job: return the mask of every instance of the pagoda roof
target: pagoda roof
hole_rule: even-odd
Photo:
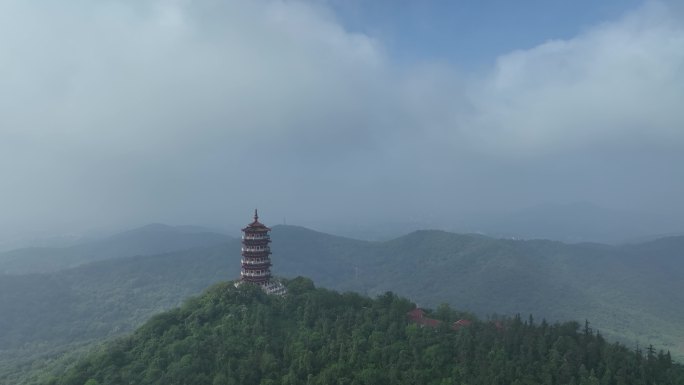
[[[244,228],[243,227],[242,231],[246,231],[250,230],[253,231],[270,231],[271,229],[263,224],[259,222],[257,209],[255,209],[254,216],[254,220]]]

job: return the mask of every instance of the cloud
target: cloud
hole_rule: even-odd
[[[659,148],[684,145],[684,111],[680,108],[684,100],[684,56],[684,23],[680,13],[662,3],[650,3],[621,19],[590,28],[578,36],[568,40],[552,40],[531,49],[509,53],[498,58],[494,71],[483,80],[476,82],[471,93],[475,111],[463,125],[470,131],[472,140],[494,150],[537,155],[541,153],[575,150],[599,145],[602,149],[642,150],[646,147]]]
[[[250,206],[263,199],[258,191],[267,187],[251,175],[281,183],[299,175],[290,171],[280,182],[271,170],[288,161],[305,166],[323,159],[344,158],[358,147],[372,146],[372,128],[379,115],[378,90],[385,90],[384,56],[373,38],[344,31],[325,8],[310,3],[274,1],[236,2],[141,2],[109,1],[60,7],[19,2],[3,2],[0,23],[1,65],[0,118],[2,140],[0,144],[6,201],[21,202],[22,209],[13,215],[32,222],[66,215],[84,220],[114,214],[107,206],[124,206],[124,216],[138,210],[157,217],[175,211],[173,204],[191,205],[205,189],[239,196],[256,195]]]
[[[503,54],[492,69],[468,76],[450,64],[428,63],[409,68],[397,66],[376,38],[346,30],[324,2],[266,0],[217,2],[108,0],[95,2],[36,3],[10,0],[0,3],[0,184],[0,231],[81,229],[96,225],[127,225],[156,221],[176,223],[241,223],[235,216],[257,206],[277,218],[287,215],[291,222],[335,218],[354,220],[371,216],[395,217],[445,208],[524,205],[551,195],[561,200],[587,199],[604,202],[619,193],[607,183],[590,191],[576,188],[617,172],[635,151],[649,168],[661,167],[657,177],[669,180],[622,196],[622,204],[636,204],[655,197],[674,204],[683,184],[674,180],[680,173],[668,164],[681,160],[684,87],[684,33],[680,15],[664,3],[653,3],[613,21],[588,29],[571,40],[550,41],[532,49]],[[654,174],[643,171],[609,181],[625,189]],[[585,164],[576,177],[563,181],[553,174],[571,170],[578,161]]]

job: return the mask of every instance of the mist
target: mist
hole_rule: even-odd
[[[653,232],[682,231],[684,183],[684,13],[669,2],[649,2],[612,20],[589,26],[569,39],[547,39],[534,46],[504,53],[473,71],[448,61],[401,62],[390,52],[383,38],[348,28],[327,2],[305,1],[194,2],[180,1],[72,1],[55,4],[7,0],[0,5],[0,241],[36,236],[82,234],[93,229],[118,229],[156,222],[229,228],[247,222],[257,206],[265,222],[324,226],[406,222],[477,231],[479,213],[511,213],[541,204],[587,202],[614,210],[643,213],[654,225]]]

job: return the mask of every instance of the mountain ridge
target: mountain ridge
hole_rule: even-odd
[[[392,291],[409,298],[422,306],[435,307],[444,302],[479,315],[521,313],[551,320],[588,319],[606,335],[629,344],[652,344],[672,351],[677,358],[684,358],[684,332],[681,327],[684,288],[681,281],[671,279],[684,267],[680,239],[676,237],[640,245],[565,244],[557,241],[496,239],[476,234],[465,235],[439,231],[417,231],[390,241],[378,242],[349,239],[294,226],[273,226],[273,272],[283,277],[310,276],[321,286],[343,291],[354,291],[373,296]],[[67,339],[57,340],[49,336],[65,334],[75,342],[117,335],[131,330],[154,313],[175,306],[188,296],[197,294],[215,282],[239,277],[240,240],[232,239],[224,243],[162,254],[95,261],[75,268],[44,274],[0,276],[0,346],[67,346]]]
[[[86,242],[66,247],[33,247],[18,249],[0,253],[0,273],[9,274],[48,273],[78,266],[85,263],[113,258],[152,255],[195,248],[211,244],[226,242],[234,238],[223,234],[206,231],[198,227],[182,226],[171,226],[160,224],[150,224],[145,226],[115,234],[105,238]]]

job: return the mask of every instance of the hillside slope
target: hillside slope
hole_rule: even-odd
[[[610,338],[617,338],[631,346],[652,344],[659,348],[668,349],[679,359],[684,358],[684,293],[684,238],[668,238],[638,245],[610,246],[595,244],[564,244],[559,242],[501,240],[475,235],[464,235],[435,231],[421,231],[387,242],[367,242],[338,237],[292,226],[274,226],[272,238],[274,273],[287,277],[309,275],[321,286],[344,291],[351,290],[375,296],[389,290],[408,297],[422,306],[435,307],[443,302],[483,316],[490,314],[532,314],[538,319],[592,321],[594,327]],[[240,243],[238,239],[219,245],[154,256],[106,260],[55,273],[17,276],[0,276],[0,371],[20,360],[24,361],[46,352],[63,350],[70,344],[115,336],[130,330],[155,313],[176,305],[189,295],[194,295],[214,283],[239,276]]]
[[[516,318],[493,323],[476,322],[459,330],[451,330],[446,322],[436,329],[422,328],[407,321],[406,314],[414,305],[388,292],[374,300],[354,294],[343,294],[314,288],[310,280],[299,278],[287,283],[290,293],[287,297],[268,296],[255,286],[245,285],[237,288],[230,282],[219,284],[180,308],[154,317],[131,336],[108,346],[100,353],[91,355],[63,375],[43,381],[49,385],[80,385],[85,383],[120,384],[322,384],[443,384],[450,383],[505,384],[542,383],[551,384],[584,383],[647,383],[676,384],[684,381],[684,368],[674,364],[666,354],[650,350],[646,357],[617,345],[611,345],[588,329],[580,332],[578,323],[534,325]],[[434,314],[446,320],[460,316],[447,307]]]
[[[153,224],[136,229],[120,233],[107,238],[67,247],[38,247],[26,248],[0,253],[0,274],[14,274],[47,273],[78,266],[90,262],[115,258],[158,254],[214,245],[226,242],[233,238],[225,235],[187,226],[169,226],[158,224]]]
[[[326,287],[342,290],[354,290],[373,295],[391,290],[427,306],[448,303],[482,315],[498,312],[504,314],[531,314],[551,320],[574,319],[578,320],[589,319],[606,334],[629,343],[654,344],[677,352],[678,357],[684,357],[684,282],[684,237],[673,237],[636,245],[612,246],[597,244],[565,244],[560,242],[540,240],[504,240],[475,235],[456,234],[439,231],[418,231],[391,241],[378,243],[353,241],[341,238],[323,242],[328,236],[301,228],[275,226],[273,231],[274,249],[279,256],[277,271],[286,276],[308,275]]]
[[[518,312],[552,320],[571,319],[592,319],[596,327],[607,334],[631,343],[651,343],[677,351],[679,355],[684,352],[684,281],[680,273],[684,264],[684,248],[678,251],[668,248],[669,254],[663,254],[654,248],[616,247],[594,244],[580,244],[572,245],[548,241],[514,241],[430,231],[416,233],[385,243],[372,263],[359,261],[358,287],[373,295],[390,289],[425,305],[434,306],[444,301],[480,314],[495,312],[510,314]]]
[[[0,276],[0,351],[33,343],[59,344],[114,335],[137,326],[153,314],[177,305],[185,298],[200,292],[210,285],[227,277],[234,277],[239,270],[227,263],[226,254],[230,254],[229,250],[239,246],[238,240],[224,245],[145,257],[134,257],[102,261],[50,274],[36,274],[17,276],[10,275]]]

